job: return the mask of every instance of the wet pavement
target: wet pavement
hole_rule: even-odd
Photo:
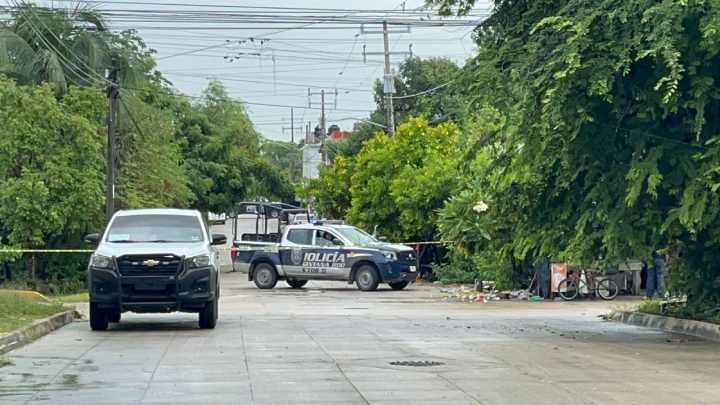
[[[408,291],[381,290],[367,294],[340,282],[311,282],[305,290],[291,290],[281,281],[275,290],[259,291],[239,273],[223,274],[220,320],[215,330],[198,330],[195,314],[142,315],[127,314],[106,332],[91,332],[86,321],[75,322],[6,356],[15,364],[0,368],[0,404],[13,404],[469,404],[717,404],[720,393],[720,344],[601,320],[598,315],[608,312],[611,305],[604,302],[495,302],[484,304],[444,302],[438,287],[412,285]]]

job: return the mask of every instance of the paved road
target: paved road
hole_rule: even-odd
[[[196,330],[196,317],[188,314],[154,315],[129,315],[109,331],[92,333],[86,322],[76,322],[10,354],[14,365],[0,368],[0,403],[65,404],[398,404],[717,404],[720,393],[720,345],[599,320],[597,315],[608,310],[605,303],[514,303],[468,304],[443,302],[436,288],[416,286],[401,292],[386,290],[366,294],[340,283],[313,283],[303,291],[283,287],[262,292],[247,283],[239,273],[224,274],[220,321],[215,331]],[[390,364],[396,362],[430,361],[438,365],[421,367]]]

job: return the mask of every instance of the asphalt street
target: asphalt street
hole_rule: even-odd
[[[416,285],[405,291],[381,290],[365,294],[344,283],[312,282],[303,290],[291,290],[281,282],[275,290],[258,290],[239,273],[225,273],[222,279],[221,316],[216,330],[198,330],[195,314],[124,315],[122,322],[103,332],[91,332],[87,321],[77,321],[8,355],[13,364],[0,368],[0,404],[10,404],[464,404],[717,404],[720,397],[720,345],[714,343],[601,320],[597,315],[608,312],[609,305],[603,302],[496,302],[485,304],[445,302],[438,287]]]

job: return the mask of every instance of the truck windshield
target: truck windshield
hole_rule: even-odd
[[[112,243],[190,243],[203,241],[203,231],[198,218],[193,216],[173,215],[134,215],[130,216],[119,216],[115,218],[108,233],[106,241]]]
[[[374,244],[378,242],[374,237],[367,233],[357,228],[353,227],[343,227],[334,229],[347,239],[351,241],[354,245],[361,246],[366,246]]]

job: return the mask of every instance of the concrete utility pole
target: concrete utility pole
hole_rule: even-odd
[[[384,54],[385,73],[384,82],[384,90],[386,101],[387,128],[390,136],[395,135],[394,109],[392,96],[394,93],[394,79],[391,71],[390,60],[389,37],[387,22],[383,20],[383,32]]]
[[[294,113],[294,108],[290,106],[290,125],[289,127],[283,126],[282,129],[283,135],[288,129],[291,133],[291,143],[294,143],[294,132],[295,128]]]
[[[320,101],[321,113],[320,122],[321,134],[320,139],[322,155],[322,160],[323,164],[327,164],[326,155],[324,148],[325,140],[327,136],[327,126],[326,107],[327,103],[326,96],[330,95],[334,96],[334,100],[332,104],[336,107],[337,105],[337,98],[338,94],[337,89],[329,90],[323,89],[319,92],[313,92],[308,88],[308,106],[311,107],[318,104],[312,101],[312,96],[316,95],[320,95]]]
[[[385,96],[387,131],[390,136],[395,135],[395,127],[393,95],[395,93],[394,78],[392,72],[390,59],[392,55],[403,55],[412,57],[412,44],[410,44],[408,52],[391,52],[389,42],[389,33],[410,33],[410,27],[406,25],[404,31],[395,30],[391,32],[388,28],[387,20],[383,22],[381,31],[369,29],[371,30],[366,29],[364,25],[361,25],[361,34],[383,34],[384,52],[367,52],[365,46],[363,49],[363,60],[367,63],[367,56],[372,55],[384,55],[384,61],[383,91]]]
[[[324,144],[324,142],[326,135],[326,126],[325,105],[325,90],[321,88],[321,120],[320,118],[322,133],[321,144]]]
[[[109,105],[107,121],[106,176],[106,217],[109,222],[115,211],[115,206],[114,202],[115,194],[115,168],[116,170],[115,155],[117,120],[119,89],[119,85],[118,81],[119,71],[118,67],[113,67],[108,74],[109,83],[106,89]]]

